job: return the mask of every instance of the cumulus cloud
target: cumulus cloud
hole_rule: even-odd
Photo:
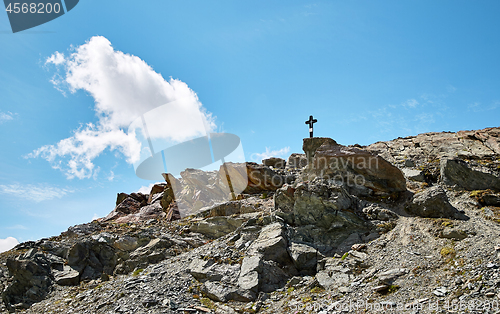
[[[13,196],[35,202],[39,202],[53,199],[57,198],[61,198],[66,195],[74,192],[74,190],[63,188],[56,187],[45,184],[34,185],[32,184],[23,184],[16,183],[8,185],[0,185],[0,193]]]
[[[62,170],[68,178],[91,178],[95,171],[94,160],[107,149],[118,151],[126,157],[126,161],[131,164],[140,160],[142,145],[138,135],[155,139],[163,138],[177,143],[203,134],[216,128],[212,115],[205,110],[194,91],[190,89],[186,83],[174,78],[166,79],[138,57],[115,50],[105,37],[96,36],[74,50],[69,56],[65,57],[62,53],[56,52],[46,60],[46,65],[55,65],[58,71],[51,80],[56,88],[74,93],[79,90],[85,91],[94,98],[94,110],[99,121],[95,124],[89,123],[74,131],[74,135],[53,145],[46,145],[32,152],[28,157],[42,157],[51,163],[54,168]],[[136,134],[136,127],[128,128],[156,108],[154,115],[165,117],[160,123],[148,125],[149,134]]]
[[[8,251],[16,246],[19,242],[16,238],[12,237],[8,237],[5,239],[0,239],[0,253],[2,253]]]
[[[276,150],[272,150],[268,147],[266,147],[266,151],[262,153],[256,153],[252,154],[252,159],[259,162],[263,159],[269,158],[272,157],[283,157],[290,152],[290,147],[280,148],[282,149]]]
[[[1,112],[0,113],[0,124],[6,121],[13,120],[15,115],[16,114],[14,114],[10,112],[5,112],[7,113]]]

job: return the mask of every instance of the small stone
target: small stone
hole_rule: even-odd
[[[373,291],[380,292],[382,292],[388,289],[390,287],[387,285],[377,285],[379,286],[375,286],[373,289]]]
[[[155,306],[158,304],[158,301],[154,299],[147,299],[142,302],[143,306],[147,308]]]
[[[210,313],[211,311],[210,309],[200,306],[194,306],[193,308],[199,311],[207,313]]]
[[[494,263],[488,263],[486,266],[486,267],[491,269],[495,269],[499,268],[499,265]]]
[[[351,247],[352,250],[356,251],[360,251],[366,249],[366,244],[362,243],[363,244],[353,244]]]
[[[485,296],[491,298],[495,296],[495,293],[493,292],[489,292],[485,294]]]
[[[447,287],[440,287],[442,288],[437,288],[437,289],[433,291],[433,294],[439,297],[441,297],[445,296],[448,291],[446,288]]]

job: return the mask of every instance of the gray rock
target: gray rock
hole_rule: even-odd
[[[440,169],[441,179],[446,185],[457,185],[467,190],[478,190],[491,189],[500,190],[500,178],[498,174],[493,173],[487,169],[481,168],[472,169],[465,161],[458,159],[441,159]]]
[[[357,147],[347,147],[326,141],[314,151],[314,156],[310,161],[304,173],[304,179],[310,179],[316,177],[333,180],[339,182],[353,193],[360,193],[367,189],[370,194],[364,196],[372,195],[382,197],[396,197],[402,192],[406,192],[406,181],[401,171],[383,158],[368,151]],[[306,141],[314,139],[304,139],[304,149],[306,152]]]
[[[120,250],[127,251],[131,251],[135,250],[138,246],[139,245],[138,240],[137,238],[128,236],[127,237],[126,235],[121,237],[114,241],[113,246],[118,249]]]
[[[441,238],[445,238],[457,240],[462,240],[466,238],[467,237],[467,233],[461,230],[460,230],[453,228],[446,228],[441,232],[440,236]]]
[[[401,170],[406,178],[414,181],[425,182],[425,179],[424,174],[422,171],[414,169],[405,168],[401,169]]]
[[[313,247],[304,243],[292,242],[289,247],[290,255],[294,263],[295,267],[299,270],[307,270],[311,271],[316,272],[318,256],[321,258],[321,254]]]
[[[55,282],[59,285],[64,286],[69,286],[76,285],[79,283],[80,279],[80,272],[71,267],[67,265],[61,265],[63,266],[61,270],[53,269],[52,274],[53,272]]]
[[[350,282],[354,277],[348,273],[337,271],[328,270],[324,270],[317,273],[316,275],[316,279],[318,283],[322,288],[330,290],[336,288],[349,286]]]
[[[287,249],[287,241],[285,236],[284,229],[282,224],[278,222],[266,226],[262,229],[260,233],[258,238],[254,241],[248,250],[247,255],[261,255],[264,260],[271,260],[283,264],[283,265],[290,264],[290,258]]]
[[[292,154],[291,154],[286,165],[286,169],[302,169],[303,167],[307,166],[307,159],[305,154],[294,153]]]
[[[370,204],[370,205],[364,208],[363,207],[363,212],[369,220],[379,220],[386,221],[399,218],[397,217],[399,216],[390,210],[385,208],[377,204]]]
[[[275,157],[271,157],[271,158],[264,159],[262,160],[262,164],[266,166],[275,168],[280,169],[284,169],[286,165],[286,161],[284,159]]]
[[[404,268],[394,268],[396,269],[391,269],[384,272],[378,274],[378,276],[377,276],[379,281],[385,283],[389,283],[393,281],[394,279],[407,273],[408,270]]]
[[[197,221],[191,224],[190,229],[193,232],[200,233],[206,236],[213,238],[218,238],[232,232],[242,225],[245,221],[245,219],[241,217],[215,216],[217,217],[211,217],[204,220]]]
[[[17,304],[22,304],[26,308],[37,302],[43,300],[52,289],[52,281],[51,276],[50,263],[41,251],[31,254],[30,259],[8,259],[6,265],[10,273],[13,277],[13,281],[5,289],[2,294],[2,299],[9,310],[12,311]]]
[[[238,284],[241,289],[251,291],[255,293],[258,292],[260,275],[258,274],[262,272],[262,261],[260,256],[246,256],[242,262],[240,273],[238,280]]]
[[[440,218],[459,218],[460,214],[456,208],[451,205],[445,192],[440,186],[434,186],[419,193],[415,194],[410,204],[405,209],[410,213],[421,217]]]
[[[221,282],[216,282],[208,281],[203,284],[201,289],[206,296],[211,299],[218,302],[226,302],[232,300],[243,302],[248,302],[256,298],[251,294],[245,291],[241,291],[235,286],[227,283]]]

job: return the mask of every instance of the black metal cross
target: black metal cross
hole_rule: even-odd
[[[313,116],[311,115],[308,121],[304,121],[306,122],[304,123],[309,125],[310,138],[313,138],[313,124],[317,122],[317,119],[313,119]]]

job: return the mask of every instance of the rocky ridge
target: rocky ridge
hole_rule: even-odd
[[[365,146],[343,146],[328,138],[304,139],[304,154],[292,154],[287,161],[275,157],[260,164],[227,164],[218,171],[210,172],[188,169],[177,179],[165,173],[165,183],[155,185],[148,195],[138,193],[118,194],[115,209],[105,218],[70,228],[59,236],[20,244],[11,251],[0,254],[0,286],[2,293],[1,311],[36,313],[324,313],[370,313],[380,311],[419,313],[496,313],[500,311],[500,128],[452,133],[428,133]],[[231,193],[230,185],[241,188],[240,194]]]

